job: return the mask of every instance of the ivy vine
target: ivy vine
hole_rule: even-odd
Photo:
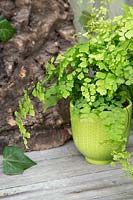
[[[23,173],[23,171],[37,164],[33,161],[30,158],[25,155],[23,150],[21,148],[13,146],[7,146],[4,148],[3,157],[3,170],[5,174],[9,175],[13,175]],[[28,133],[24,127],[23,123],[23,119],[26,118],[26,115],[29,114],[33,116],[34,114],[34,110],[29,97],[26,90],[25,92],[24,90],[24,95],[23,99],[22,99],[19,104],[20,112],[15,112],[15,114],[17,117],[17,124],[20,130],[21,130],[21,134],[22,136],[24,135],[23,139],[25,142],[25,145],[27,145],[26,141],[25,141],[25,137],[28,138],[30,137],[30,133]],[[4,18],[1,18],[0,21],[0,41],[4,42],[8,42],[8,41],[16,32],[16,30],[8,20]]]

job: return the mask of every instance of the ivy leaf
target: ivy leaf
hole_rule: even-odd
[[[2,19],[1,21],[0,19],[0,40],[4,42],[7,42],[13,35],[16,31],[15,28],[13,28],[10,22],[6,19]]]
[[[30,158],[25,155],[23,150],[19,147],[11,146],[6,146],[3,153],[3,169],[5,174],[9,175],[22,174],[24,170],[25,170],[37,164],[35,163],[37,162],[32,161]]]

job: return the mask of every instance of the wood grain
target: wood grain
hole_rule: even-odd
[[[73,141],[70,141],[65,145],[59,148],[49,150],[34,152],[27,153],[29,157],[37,161],[38,165],[25,171],[24,174],[15,176],[8,176],[4,175],[2,171],[2,167],[0,167],[0,199],[9,200],[29,200],[27,199],[36,200],[82,200],[80,199],[87,200],[133,200],[133,182],[129,178],[124,175],[122,171],[120,166],[113,168],[109,165],[102,166],[98,166],[92,165],[87,163],[74,146]],[[133,129],[131,133],[128,146],[128,149],[133,156],[133,153]],[[2,163],[2,156],[0,156],[0,166]],[[131,161],[133,165],[133,158],[132,156]]]

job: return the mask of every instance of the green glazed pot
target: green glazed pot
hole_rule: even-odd
[[[70,104],[70,112],[72,131],[73,139],[75,144],[77,148],[85,157],[86,161],[91,163],[94,164],[100,165],[109,164],[112,160],[111,151],[112,153],[112,148],[110,144],[109,143],[105,143],[105,141],[109,140],[109,135],[106,131],[102,120],[95,114],[90,114],[90,116],[82,119],[80,115],[76,115],[73,111],[74,106],[71,102]],[[127,117],[127,123],[125,123],[125,127],[123,131],[123,135],[124,133],[128,138],[129,136],[131,120],[132,108],[132,103],[129,99],[129,105],[125,108],[124,109],[128,112],[124,112]]]
[[[129,90],[132,102],[133,102],[133,85],[131,85],[130,87],[129,85]]]

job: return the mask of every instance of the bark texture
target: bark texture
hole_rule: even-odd
[[[0,16],[3,16],[10,20],[17,30],[17,33],[6,43],[0,43],[0,151],[2,151],[3,147],[8,144],[12,145],[15,144],[22,146],[22,141],[15,123],[14,111],[17,109],[18,101],[21,97],[24,89],[30,86],[32,82],[34,83],[43,78],[45,71],[45,65],[52,56],[56,56],[75,43],[73,35],[75,31],[73,25],[73,18],[68,0],[5,0],[0,0]],[[69,133],[69,123],[68,102],[61,101],[56,107],[49,109],[47,113],[43,114],[40,111],[42,105],[38,102],[34,103],[36,104],[37,113],[36,118],[28,118],[25,124],[31,133],[32,136],[29,142],[31,150],[37,150],[55,147],[61,145],[71,137]]]

